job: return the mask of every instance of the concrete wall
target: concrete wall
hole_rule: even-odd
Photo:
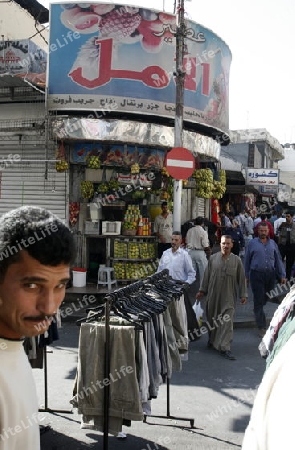
[[[35,20],[28,12],[13,1],[9,2],[0,2],[0,24],[1,36],[4,36],[3,40],[18,40],[31,38],[33,42],[45,51],[48,51],[48,46],[44,40],[45,39],[48,43],[49,37],[48,29],[44,29],[43,25],[35,25]],[[40,36],[36,31],[43,30]]]
[[[221,149],[221,156],[228,157],[226,158],[231,158],[241,163],[244,167],[248,167],[248,160],[249,144],[247,143],[239,143],[237,144],[230,144],[227,146],[222,146]]]

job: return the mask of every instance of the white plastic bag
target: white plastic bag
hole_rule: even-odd
[[[193,309],[195,313],[197,321],[200,327],[202,326],[203,310],[200,303],[195,302],[194,306],[193,304]]]

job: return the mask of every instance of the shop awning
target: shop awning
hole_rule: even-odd
[[[252,193],[257,195],[259,192],[254,186],[242,185],[226,185],[226,193],[231,194],[243,194]]]

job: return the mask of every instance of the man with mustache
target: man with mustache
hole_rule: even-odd
[[[4,214],[0,220],[0,450],[14,449],[31,450],[40,450],[40,442],[37,396],[31,368],[23,347],[23,337],[31,337],[46,332],[64,297],[66,285],[70,277],[70,266],[75,256],[75,248],[72,234],[62,221],[45,209],[29,206],[24,206]]]
[[[231,235],[222,235],[220,245],[221,251],[212,255],[209,259],[199,291],[196,296],[197,303],[206,295],[206,310],[208,334],[208,340],[207,347],[217,350],[221,356],[229,360],[236,360],[235,356],[231,352],[231,345],[233,338],[233,323],[236,300],[239,295],[241,304],[245,304],[247,300],[244,268],[240,258],[232,253],[233,241]]]
[[[269,299],[269,295],[274,288],[277,279],[279,279],[281,284],[286,283],[286,273],[278,247],[274,240],[269,238],[269,228],[266,223],[260,222],[257,227],[258,237],[256,237],[249,242],[245,256],[245,271],[247,282],[250,282],[251,288],[253,293],[254,311],[259,337],[263,337],[266,331],[266,319],[263,307]]]

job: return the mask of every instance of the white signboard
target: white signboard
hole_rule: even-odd
[[[279,170],[277,169],[259,169],[247,168],[246,175],[246,185],[257,185],[264,186],[262,185],[271,186],[278,186],[279,182]]]
[[[263,194],[272,195],[276,195],[278,192],[278,187],[273,185],[261,185],[259,188],[261,193]]]

